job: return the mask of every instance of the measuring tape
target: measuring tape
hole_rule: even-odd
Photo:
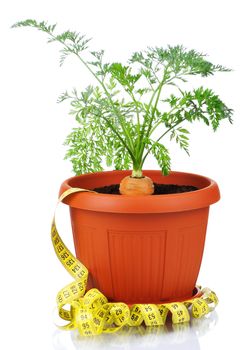
[[[120,302],[109,302],[107,298],[98,290],[94,288],[86,292],[87,281],[88,277],[88,270],[69,250],[63,242],[57,230],[54,215],[51,228],[51,237],[54,249],[59,260],[75,280],[59,291],[56,297],[59,317],[64,320],[69,322],[66,325],[57,327],[66,330],[78,329],[79,333],[84,336],[91,336],[103,333],[111,333],[117,331],[126,325],[131,326],[139,326],[144,322],[146,326],[163,326],[169,313],[171,313],[173,324],[188,322],[191,314],[193,318],[200,318],[213,310],[218,303],[218,299],[215,293],[207,288],[202,289],[198,287],[202,295],[182,302],[174,302],[158,304],[136,304],[129,307],[127,304]],[[58,203],[71,194],[79,192],[94,192],[94,191],[78,188],[71,188],[63,193],[60,197]],[[68,305],[69,310],[65,308]]]

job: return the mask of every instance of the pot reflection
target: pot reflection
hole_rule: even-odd
[[[122,349],[126,350],[131,349],[143,349],[147,348],[154,349],[167,348],[171,350],[200,350],[199,337],[204,335],[210,331],[216,324],[218,320],[218,314],[214,311],[207,316],[201,319],[191,319],[190,323],[173,325],[168,321],[165,326],[153,327],[147,327],[143,326],[137,327],[125,327],[116,333],[112,334],[102,334],[98,336],[90,337],[81,337],[77,331],[69,332],[63,332],[59,330],[55,331],[53,335],[53,344],[55,350],[82,350],[86,349],[99,350],[106,348],[113,349]]]

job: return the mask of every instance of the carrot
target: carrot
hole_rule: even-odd
[[[125,195],[129,195],[133,196],[140,195],[149,195],[153,194],[154,190],[154,187],[153,182],[149,177],[145,176],[139,177],[127,176],[120,181],[120,186],[119,188],[120,194]]]

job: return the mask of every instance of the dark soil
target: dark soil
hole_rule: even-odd
[[[153,195],[170,194],[188,192],[198,190],[198,188],[194,186],[185,185],[165,184],[160,184],[154,183],[154,191]],[[120,195],[119,190],[119,184],[115,184],[111,185],[97,188],[92,189],[99,193],[111,194],[115,194]]]

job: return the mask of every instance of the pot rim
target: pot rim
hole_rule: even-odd
[[[163,178],[163,180],[171,179],[175,179],[175,182],[163,182],[166,183],[175,183],[186,185],[193,185],[200,188],[196,191],[171,194],[163,194],[151,196],[140,195],[136,196],[108,194],[101,193],[85,192],[73,193],[62,201],[71,207],[81,209],[102,212],[121,213],[160,213],[177,212],[204,208],[216,202],[220,199],[220,193],[217,183],[213,180],[207,177],[201,175],[190,173],[175,171],[171,171],[168,176],[163,176],[160,170],[143,170],[144,175],[151,177],[154,182],[156,178]],[[98,186],[93,186],[88,185],[93,179],[102,178],[111,178],[117,177],[117,183],[119,183],[123,177],[131,174],[131,170],[113,170],[111,171],[104,171],[79,175],[68,178],[62,184],[59,192],[59,196],[65,191],[73,187],[77,187],[91,189]],[[189,181],[189,183],[181,183],[184,181]],[[115,183],[115,179],[111,182]]]

